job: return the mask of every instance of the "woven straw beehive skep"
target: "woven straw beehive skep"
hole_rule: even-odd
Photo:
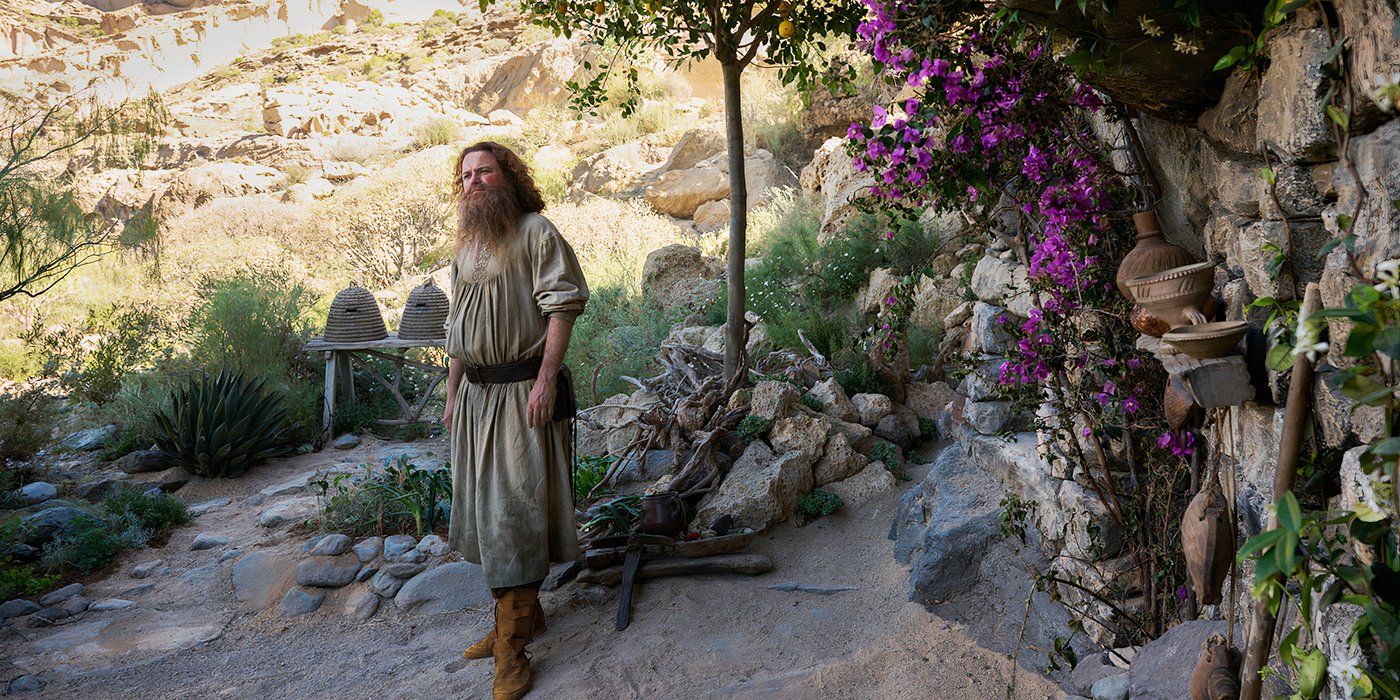
[[[427,277],[423,284],[411,290],[404,308],[398,334],[400,339],[435,340],[445,337],[444,325],[447,319],[449,303],[447,295],[435,285],[431,277]]]
[[[378,304],[371,291],[357,285],[353,285],[337,293],[331,305],[323,337],[327,342],[361,342],[385,339],[389,335]]]

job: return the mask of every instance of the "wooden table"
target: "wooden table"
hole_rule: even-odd
[[[396,334],[391,334],[384,339],[360,342],[331,342],[319,337],[313,338],[302,348],[302,352],[323,352],[326,360],[325,385],[325,402],[323,412],[323,427],[318,441],[323,444],[330,437],[334,409],[338,394],[353,401],[355,397],[352,367],[356,362],[387,390],[400,407],[400,418],[376,419],[379,425],[404,425],[419,422],[434,422],[436,417],[424,419],[422,415],[437,386],[448,377],[447,367],[410,360],[406,356],[407,350],[420,347],[445,347],[445,339],[425,340],[399,339]],[[405,369],[409,367],[430,373],[433,381],[413,406],[404,397],[401,388]],[[377,357],[394,363],[396,367],[392,380],[386,378],[368,361],[368,357]],[[394,354],[391,350],[402,350],[404,354]]]

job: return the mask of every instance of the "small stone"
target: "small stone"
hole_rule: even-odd
[[[229,549],[219,556],[219,562],[224,562],[239,556],[241,554],[241,550],[236,548],[232,549]]]
[[[313,556],[298,562],[296,569],[296,580],[299,585],[319,587],[341,587],[353,581],[360,567],[358,560],[348,556],[335,557],[325,556]]]
[[[410,535],[394,535],[387,538],[383,544],[383,557],[386,562],[412,561],[408,553],[416,553],[417,538]]]
[[[442,556],[446,554],[450,551],[448,544],[442,537],[435,534],[429,534],[422,539],[416,547],[417,550],[433,557]]]
[[[59,620],[69,617],[71,613],[59,606],[50,606],[42,609],[32,614],[27,621],[27,626],[31,628],[38,628],[50,625]]]
[[[326,535],[314,535],[303,545],[303,552],[310,553]]]
[[[406,579],[413,577],[427,569],[427,565],[422,563],[398,562],[386,566],[383,570],[386,574],[397,578]]]
[[[276,504],[262,512],[258,518],[259,527],[270,528],[275,528],[302,521],[316,514],[317,510],[316,499],[311,497],[284,501]]]
[[[374,616],[380,604],[380,597],[367,588],[360,588],[347,598],[344,609],[345,616],[356,621],[365,621]]]
[[[347,535],[341,534],[331,534],[323,537],[309,550],[309,554],[316,556],[320,555],[329,556],[337,556],[342,554],[349,550],[351,546],[351,540]]]
[[[31,614],[40,610],[43,607],[29,600],[19,599],[15,599],[6,602],[0,605],[0,619],[8,619]]]
[[[1104,677],[1093,683],[1091,689],[1091,700],[1127,700],[1129,696],[1129,674],[1122,673],[1115,675]]]
[[[371,578],[370,585],[372,590],[381,597],[388,598],[394,597],[404,585],[404,580],[393,577],[389,575],[384,571],[380,571]]]
[[[191,506],[188,509],[192,516],[197,517],[201,516],[211,510],[219,508],[231,504],[231,499],[227,497],[221,497],[205,501]]]
[[[46,607],[59,603],[71,597],[78,596],[85,590],[85,586],[80,583],[74,583],[51,592],[40,598],[39,603],[41,606]]]
[[[94,602],[88,608],[90,611],[99,612],[119,610],[135,606],[135,602],[118,598],[110,598]]]
[[[365,564],[360,569],[355,578],[355,582],[364,582],[380,571],[378,567],[372,564]]]
[[[336,449],[343,450],[347,450],[355,448],[360,444],[360,440],[358,436],[351,434],[346,434],[337,438],[333,444]]]
[[[75,595],[58,604],[58,607],[66,611],[70,617],[85,611],[89,607],[90,600],[80,595]]]
[[[157,559],[143,563],[133,567],[130,574],[132,578],[139,579],[147,578],[155,569],[163,563],[162,560]]]
[[[311,591],[298,587],[291,587],[282,599],[279,611],[281,617],[293,617],[311,613],[319,609],[325,598],[325,592]]]
[[[375,536],[367,538],[354,545],[353,550],[361,562],[370,562],[379,556],[383,549],[384,543],[384,538]]]
[[[750,410],[751,414],[771,421],[775,421],[789,414],[799,402],[799,396],[794,386],[785,382],[771,381],[760,381],[752,390],[750,402]]]
[[[195,539],[190,547],[190,551],[199,551],[217,548],[228,544],[229,538],[209,533],[200,533]]]
[[[118,596],[125,597],[134,597],[146,594],[155,589],[155,583],[146,583],[125,590],[120,592]]]
[[[851,401],[855,406],[859,416],[859,424],[875,428],[879,421],[893,412],[893,402],[889,397],[882,394],[863,393],[852,396]]]
[[[42,502],[57,497],[57,488],[52,484],[45,482],[33,482],[19,489],[18,492],[20,499],[25,505],[29,505]]]
[[[7,694],[15,694],[23,692],[37,691],[42,688],[42,684],[38,678],[32,675],[23,675],[9,681],[5,689]]]
[[[490,604],[491,598],[484,584],[483,572],[480,566],[467,562],[452,562],[435,568],[413,578],[395,595],[395,606],[403,610],[433,614],[453,612]]]

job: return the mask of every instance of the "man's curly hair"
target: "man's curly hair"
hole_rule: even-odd
[[[463,196],[462,183],[462,162],[466,155],[475,152],[489,152],[494,155],[515,195],[522,213],[536,213],[542,211],[546,205],[534,181],[530,168],[517,154],[507,147],[499,143],[491,141],[480,141],[465,147],[458,155],[454,163],[452,193],[454,201],[458,200]]]

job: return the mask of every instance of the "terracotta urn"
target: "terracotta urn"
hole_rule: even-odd
[[[1244,321],[1224,321],[1178,327],[1164,334],[1161,338],[1178,351],[1198,360],[1223,357],[1233,353],[1250,326]]]
[[[1169,324],[1173,328],[1187,324],[1208,322],[1202,311],[1213,290],[1215,263],[1203,262],[1174,268],[1154,274],[1138,276],[1127,281],[1135,300],[1150,313]]]
[[[1190,502],[1183,516],[1181,535],[1187,572],[1200,602],[1209,605],[1220,604],[1222,587],[1233,560],[1234,542],[1230,525],[1228,504],[1215,475],[1212,475]]]
[[[1116,285],[1122,294],[1130,300],[1135,300],[1134,294],[1126,282],[1132,278],[1156,273],[1190,264],[1194,261],[1187,251],[1165,240],[1155,212],[1149,210],[1134,214],[1133,219],[1137,234],[1137,244],[1121,261],[1115,276]]]

